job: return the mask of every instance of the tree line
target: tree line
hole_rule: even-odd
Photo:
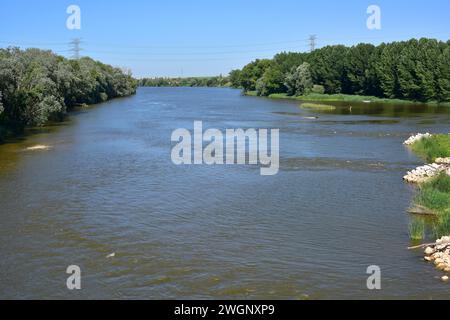
[[[309,53],[284,52],[276,55],[273,59],[256,60],[246,65],[240,70],[233,70],[229,76],[232,87],[242,88],[246,91],[256,91],[257,95],[266,96],[276,93],[284,93],[290,95],[303,95],[311,93],[341,94],[348,94],[374,96],[382,98],[401,99],[423,102],[439,102],[450,101],[450,41],[444,42],[433,39],[422,38],[399,42],[383,43],[377,46],[370,44],[360,44],[350,47],[341,45],[327,46]]]
[[[70,60],[51,52],[38,49],[32,49],[22,50],[18,48],[0,49],[0,130],[20,130],[28,126],[41,126],[51,120],[60,120],[67,111],[78,105],[99,103],[113,98],[131,95],[136,92],[137,82],[128,71],[121,70],[86,57],[78,60]]]
[[[228,77],[218,76],[213,77],[189,77],[167,78],[163,77],[149,78],[144,78],[139,80],[139,86],[150,87],[226,87],[231,85]]]

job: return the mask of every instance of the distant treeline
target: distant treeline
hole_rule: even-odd
[[[226,87],[231,85],[228,77],[218,76],[213,77],[193,77],[165,78],[161,77],[153,78],[144,78],[139,80],[139,85],[149,87]]]
[[[21,50],[17,48],[0,49],[0,139],[4,130],[20,130],[28,126],[40,126],[51,120],[58,120],[69,110],[77,105],[99,103],[117,97],[127,96],[136,93],[137,83],[130,73],[114,67],[100,63],[89,58],[82,58],[78,60],[69,60],[52,52],[35,49]]]
[[[434,101],[439,102],[450,101],[450,40],[446,42],[426,38],[418,40],[414,39],[402,42],[384,43],[378,46],[364,44],[348,47],[342,45],[328,46],[309,53],[280,53],[270,60],[257,60],[248,64],[241,70],[233,70],[230,74],[230,81],[232,86],[242,88],[246,91],[256,91],[258,95],[265,96],[276,93],[286,93],[290,95],[304,95],[309,93],[346,94],[352,94],[428,102]]]

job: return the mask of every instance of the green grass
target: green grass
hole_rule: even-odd
[[[299,96],[289,96],[283,92],[279,94],[273,94],[269,95],[269,98],[274,99],[288,99],[302,101],[327,102],[368,102],[368,101],[376,103],[406,104],[423,104],[420,102],[406,100],[396,99],[379,98],[372,96],[352,95],[342,94],[323,94],[313,93],[305,95]],[[432,101],[425,104],[436,106],[450,106],[450,102],[439,103]]]
[[[450,209],[449,209],[440,214],[436,223],[434,227],[435,236],[437,239],[450,234]]]
[[[409,235],[411,240],[421,240],[425,238],[425,222],[423,219],[419,218],[415,218],[410,222],[409,227]]]
[[[302,108],[318,110],[325,110],[323,111],[329,110],[331,111],[336,109],[336,107],[334,106],[322,104],[310,103],[303,103],[299,106]]]
[[[425,160],[431,162],[435,161],[438,157],[450,157],[450,135],[433,135],[432,137],[419,140],[414,143],[411,147],[414,152]]]
[[[450,176],[443,173],[420,186],[419,192],[414,200],[415,205],[420,205],[425,207],[436,213],[437,219],[434,225],[434,231],[437,238],[444,236],[450,235]]]
[[[438,214],[442,213],[449,209],[450,209],[450,176],[444,173],[443,173],[438,176],[420,186],[420,189],[414,201],[416,205],[420,205],[432,210]]]

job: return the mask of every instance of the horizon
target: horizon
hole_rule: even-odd
[[[18,46],[22,49],[33,47],[50,50],[68,58],[71,54],[69,42],[77,37],[81,39],[82,55],[119,67],[131,69],[135,78],[153,78],[157,77],[174,78],[225,76],[233,69],[239,69],[248,63],[257,59],[270,59],[276,54],[282,52],[307,52],[309,48],[309,35],[317,35],[316,48],[339,44],[350,46],[360,43],[379,44],[383,42],[403,41],[415,38],[432,38],[443,41],[450,39],[450,31],[446,25],[446,13],[450,11],[450,2],[442,0],[433,0],[434,5],[416,0],[412,1],[400,0],[394,4],[386,0],[375,1],[381,9],[382,30],[369,30],[366,25],[368,16],[366,9],[375,2],[353,0],[342,3],[334,3],[324,0],[313,2],[287,0],[283,4],[266,1],[249,1],[244,3],[234,0],[223,3],[209,3],[203,0],[187,4],[177,0],[166,3],[141,3],[134,1],[126,6],[101,0],[91,3],[85,0],[73,1],[63,1],[57,4],[47,0],[36,3],[20,0],[2,5],[8,14],[0,21],[0,28],[8,30],[8,34],[0,37],[0,47]],[[81,30],[70,30],[66,27],[67,7],[74,4],[81,8]]]

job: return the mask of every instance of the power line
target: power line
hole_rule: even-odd
[[[70,43],[70,47],[69,51],[72,52],[72,58],[76,60],[78,60],[80,57],[80,53],[83,49],[80,47],[81,41],[81,39],[79,38],[74,38]]]
[[[316,47],[316,43],[317,37],[316,35],[312,35],[309,37],[310,47],[310,52],[313,52],[314,51]]]

